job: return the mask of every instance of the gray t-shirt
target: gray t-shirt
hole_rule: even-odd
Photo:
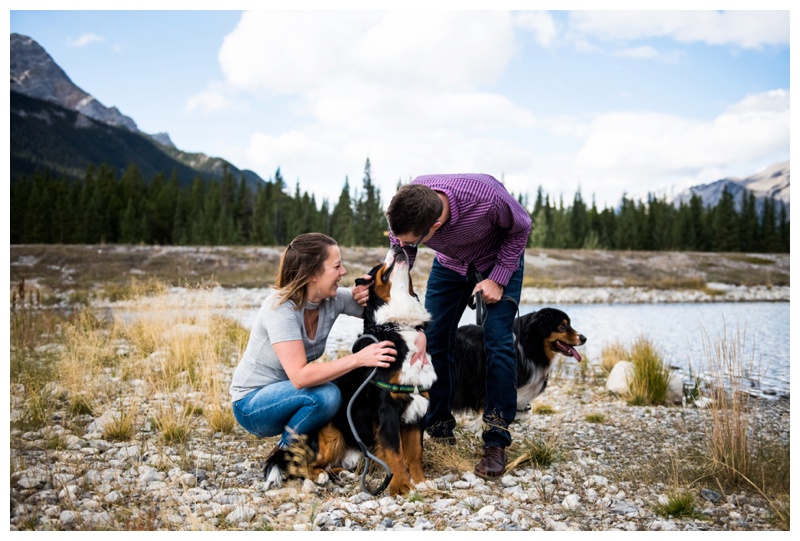
[[[308,362],[316,360],[325,352],[327,338],[336,319],[342,313],[356,317],[361,317],[364,309],[354,300],[350,289],[338,288],[336,297],[323,300],[319,306],[319,320],[316,334],[313,340],[307,336],[303,319],[305,310],[296,310],[294,302],[290,300],[273,307],[277,292],[270,294],[263,303],[253,324],[246,349],[234,373],[230,387],[232,402],[236,402],[254,390],[276,382],[284,381],[288,378],[271,344],[294,340],[302,340]]]

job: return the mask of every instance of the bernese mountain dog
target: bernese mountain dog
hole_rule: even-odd
[[[295,446],[286,453],[274,453],[268,458],[264,473],[267,480],[289,475],[317,479],[339,469],[354,469],[362,457],[362,449],[359,440],[392,471],[388,489],[390,495],[405,495],[426,481],[422,466],[422,440],[424,420],[428,407],[428,390],[437,378],[428,355],[412,364],[411,360],[417,349],[415,343],[419,332],[430,316],[413,292],[409,261],[400,246],[390,249],[383,263],[374,267],[369,273],[371,279],[369,300],[364,312],[364,329],[352,348],[355,353],[372,343],[387,340],[394,342],[397,353],[395,361],[385,368],[358,368],[333,381],[341,390],[342,404],[332,420],[315,435],[308,437],[301,452]],[[358,436],[353,434],[347,412],[351,398],[358,393],[350,409],[350,417]],[[303,465],[292,469],[292,461]],[[364,385],[374,369],[370,384]],[[298,459],[304,452],[306,457]]]
[[[575,348],[585,344],[587,338],[572,328],[569,316],[563,311],[553,308],[543,308],[537,311],[523,315],[515,320],[514,326],[515,342],[517,346],[517,415],[530,409],[530,402],[545,390],[553,361],[557,354],[575,358],[579,363],[582,358]],[[477,325],[463,325],[457,331],[454,353],[456,380],[453,402],[453,413],[480,412],[484,410],[486,394],[486,354],[484,349],[483,328]]]

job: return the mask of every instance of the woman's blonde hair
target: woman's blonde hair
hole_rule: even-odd
[[[285,248],[281,257],[276,284],[278,295],[276,304],[281,304],[289,300],[293,301],[297,310],[303,309],[307,300],[306,286],[314,275],[323,270],[325,260],[329,257],[330,246],[338,246],[337,242],[330,237],[321,233],[306,233],[298,236]]]

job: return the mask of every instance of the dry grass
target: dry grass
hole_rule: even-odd
[[[226,380],[221,377],[221,371],[235,365],[246,344],[248,332],[239,325],[202,308],[180,314],[157,300],[166,287],[158,284],[132,281],[126,297],[132,301],[125,313],[116,311],[111,318],[101,317],[88,307],[72,314],[61,314],[19,301],[31,297],[20,288],[12,318],[12,359],[11,382],[24,386],[25,405],[13,423],[21,429],[34,430],[43,427],[56,410],[64,409],[76,419],[87,414],[101,415],[106,412],[109,418],[103,427],[104,437],[113,441],[130,441],[141,430],[149,417],[166,442],[181,443],[189,437],[201,418],[212,432],[230,433],[235,427]],[[122,399],[123,395],[154,397],[148,411],[140,411],[142,400]],[[125,390],[132,384],[138,387],[134,393]],[[138,305],[142,311],[137,318]]]
[[[604,375],[608,376],[619,361],[625,360],[629,360],[630,353],[628,348],[620,341],[615,341],[611,343],[604,345],[601,351],[600,367]]]
[[[704,392],[711,401],[709,406],[710,422],[707,427],[708,462],[718,485],[723,489],[753,487],[768,500],[779,521],[789,527],[789,446],[761,438],[758,422],[759,399],[751,394],[748,382],[761,376],[760,361],[747,346],[745,333],[738,329],[729,335],[725,329],[723,335],[712,338],[705,334],[704,339],[704,357],[707,363],[708,385]]]
[[[631,348],[629,356],[634,368],[633,377],[629,385],[630,390],[626,398],[630,405],[661,405],[665,403],[666,395],[668,389],[670,376],[669,367],[665,364],[661,355],[650,340],[640,336],[634,342]]]

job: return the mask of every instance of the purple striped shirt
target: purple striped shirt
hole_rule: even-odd
[[[524,207],[493,176],[483,174],[420,175],[411,183],[425,185],[447,197],[450,209],[450,217],[425,244],[436,252],[439,262],[445,267],[466,276],[470,262],[483,274],[491,268],[488,278],[503,286],[507,285],[524,252],[531,229],[531,219]],[[405,248],[412,266],[416,255],[416,249]],[[399,243],[390,231],[390,238],[393,245]]]

